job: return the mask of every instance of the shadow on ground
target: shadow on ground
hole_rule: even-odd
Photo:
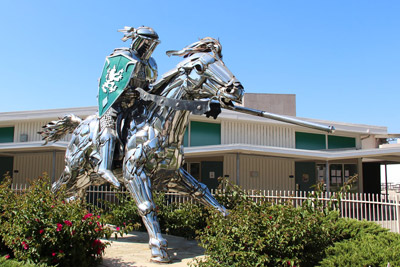
[[[99,266],[108,267],[118,266],[125,267],[165,266],[167,265],[154,263],[150,262],[150,256],[151,258],[150,250],[148,246],[148,236],[146,232],[132,232],[127,235],[118,238],[117,240],[111,238],[111,245],[106,250],[103,259],[103,263]],[[196,241],[174,236],[164,235],[164,236],[168,241],[168,252],[173,262],[167,266],[185,266],[195,258],[204,255],[204,250],[198,246]]]

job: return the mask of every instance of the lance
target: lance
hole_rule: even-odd
[[[302,120],[282,115],[272,113],[268,112],[240,106],[237,106],[232,104],[230,105],[224,105],[223,108],[241,113],[257,116],[265,118],[271,119],[288,123],[301,126],[331,133],[335,132],[335,127],[333,126],[328,126],[320,124],[309,122]]]

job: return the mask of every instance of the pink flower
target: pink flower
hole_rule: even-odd
[[[65,220],[64,223],[69,226],[72,226],[72,222],[68,220]]]
[[[56,256],[56,252],[53,252],[52,255],[53,257]]]
[[[51,208],[54,208],[56,206],[52,205]]]
[[[85,220],[93,216],[91,213],[86,214],[83,218],[83,220]]]
[[[63,224],[57,223],[57,227],[56,231],[61,231],[63,226],[61,225]]]
[[[5,258],[6,260],[10,258],[11,256],[7,254],[6,256],[5,254]]]
[[[44,232],[44,229],[40,229],[39,232],[41,234],[45,233]]]
[[[25,241],[23,242],[22,243],[23,247],[26,251],[29,247],[29,246]]]
[[[99,214],[97,217],[99,220],[101,218]]]
[[[120,227],[116,227],[116,231],[120,231]]]

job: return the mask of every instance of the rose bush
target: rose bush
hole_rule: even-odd
[[[29,261],[37,264],[44,263],[49,265],[68,266],[93,266],[99,262],[108,243],[100,241],[100,238],[111,236],[111,231],[104,226],[103,218],[88,212],[86,206],[79,201],[65,202],[65,192],[62,190],[56,194],[51,193],[51,183],[47,177],[37,179],[26,192],[20,195],[15,195],[9,188],[9,181],[4,183],[0,188],[1,223],[0,234],[6,247],[11,251],[10,255],[21,261]]]

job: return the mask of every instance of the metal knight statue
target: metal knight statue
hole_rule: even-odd
[[[241,84],[225,65],[222,59],[222,47],[218,40],[208,37],[202,39],[178,51],[167,51],[168,55],[180,56],[184,58],[175,68],[165,74],[157,82],[157,67],[151,55],[159,42],[157,33],[149,27],[125,27],[123,40],[133,39],[130,48],[116,49],[106,60],[99,86],[99,113],[84,119],[69,114],[57,121],[49,122],[40,133],[46,142],[58,140],[67,133],[72,133],[72,137],[66,151],[65,168],[59,180],[53,184],[53,191],[57,191],[62,185],[66,185],[67,191],[71,199],[84,197],[87,186],[109,182],[118,188],[122,184],[126,187],[134,199],[149,235],[149,243],[152,261],[162,263],[171,262],[167,250],[167,242],[162,236],[153,199],[153,190],[177,192],[191,196],[207,206],[214,208],[227,215],[226,209],[216,201],[206,186],[195,179],[183,168],[184,160],[183,140],[190,114],[204,115],[216,118],[223,108],[282,121],[329,132],[334,128],[235,105],[241,102],[244,91]]]
[[[157,79],[157,66],[155,60],[150,56],[160,42],[157,34],[152,28],[143,26],[136,29],[132,27],[126,27],[120,31],[126,33],[122,40],[132,39],[132,43],[130,48],[123,48],[115,49],[113,53],[106,58],[106,62],[100,79],[98,99],[100,121],[99,146],[100,160],[97,173],[103,178],[119,188],[119,182],[112,171],[112,167],[115,147],[117,138],[116,128],[116,120],[118,115],[122,115],[134,105],[138,103],[133,89],[140,88],[148,90],[149,84],[153,82]]]

